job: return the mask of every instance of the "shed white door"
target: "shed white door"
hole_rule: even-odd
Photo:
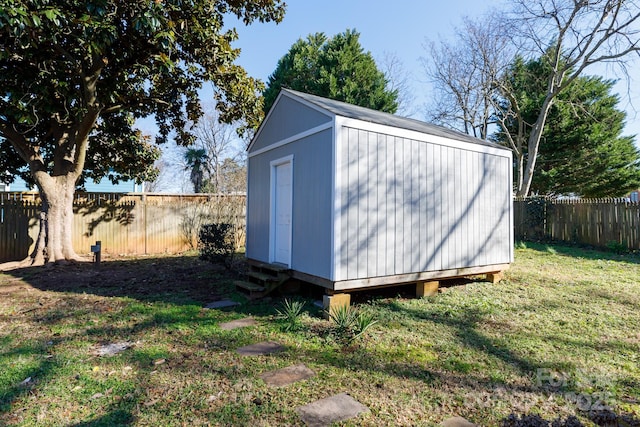
[[[273,237],[272,246],[273,262],[280,263],[290,266],[291,260],[292,214],[292,159],[287,159],[286,161],[273,165],[272,173],[273,181],[273,200],[272,225],[273,229],[271,235]]]

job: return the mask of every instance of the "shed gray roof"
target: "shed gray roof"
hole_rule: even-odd
[[[470,136],[464,133],[414,119],[407,118],[359,106],[314,95],[288,89],[282,89],[283,92],[295,98],[300,98],[322,109],[339,116],[356,119],[373,123],[411,130],[431,135],[482,145],[509,150],[509,148],[494,143]]]

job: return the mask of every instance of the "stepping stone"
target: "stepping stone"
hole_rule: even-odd
[[[240,303],[231,300],[225,299],[223,300],[215,301],[208,304],[203,308],[208,309],[215,309],[226,308],[240,305]]]
[[[344,392],[297,408],[298,413],[305,424],[310,427],[321,427],[328,426],[332,423],[349,419],[357,416],[362,413],[370,411],[369,409]]]
[[[476,425],[472,423],[461,417],[452,417],[442,422],[441,425],[443,427],[476,427]]]
[[[259,343],[250,345],[238,348],[236,351],[241,355],[245,356],[266,355],[282,351],[285,350],[283,346],[275,342],[261,342]]]
[[[135,343],[125,341],[125,342],[112,343],[106,344],[100,346],[96,349],[95,354],[99,356],[113,356],[133,346]]]
[[[252,326],[256,325],[258,323],[254,319],[250,318],[243,318],[219,324],[220,329],[225,330],[232,330],[238,328]]]
[[[301,380],[307,379],[314,376],[315,372],[310,369],[303,364],[299,364],[268,372],[261,374],[260,377],[265,383],[271,386],[278,387],[284,386]]]

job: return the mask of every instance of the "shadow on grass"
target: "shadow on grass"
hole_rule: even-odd
[[[103,407],[106,414],[74,425],[79,426],[124,426],[134,423],[134,414],[147,398],[146,391],[158,359],[175,359],[186,356],[176,349],[185,348],[204,349],[215,347],[220,350],[228,350],[247,343],[252,338],[237,331],[224,332],[215,327],[228,314],[217,310],[204,310],[200,307],[192,305],[154,304],[155,308],[146,303],[135,302],[133,307],[123,307],[111,325],[108,320],[97,326],[93,326],[92,318],[71,310],[68,317],[53,316],[54,320],[47,325],[39,321],[39,313],[30,312],[25,315],[28,322],[33,322],[45,328],[38,335],[44,334],[46,338],[35,339],[27,336],[17,339],[7,336],[1,338],[0,365],[9,367],[0,371],[0,424],[11,419],[15,403],[21,400],[32,412],[34,407],[28,402],[30,398],[51,387],[52,382],[56,388],[63,382],[68,382],[63,386],[67,391],[72,389],[75,383],[88,393],[102,393],[109,388],[107,379],[101,376],[92,376],[90,367],[110,363],[111,358],[98,356],[99,344],[131,341],[130,347],[116,354],[124,366],[133,366],[134,377],[124,380],[119,387],[120,399]],[[87,394],[81,397],[72,394],[71,399],[79,399],[76,404],[89,405]],[[167,335],[159,342],[155,342],[152,337],[159,328]],[[210,369],[223,369],[219,373],[240,376],[238,372],[213,366]],[[64,323],[65,333],[54,333],[50,329]],[[182,367],[176,363],[171,369],[191,371],[189,366]],[[198,365],[206,366],[207,361],[197,359]],[[123,388],[129,391],[123,399]],[[69,366],[75,366],[71,372]]]
[[[0,351],[0,365],[4,366],[2,379],[13,378],[20,379],[10,384],[0,384],[0,414],[5,413],[9,411],[13,402],[20,397],[28,395],[39,384],[47,381],[53,376],[57,366],[56,362],[52,359],[46,359],[41,355],[46,352],[47,344],[39,342],[38,343],[24,344],[7,351]],[[24,367],[17,366],[16,360],[21,361]],[[28,363],[30,359],[34,359],[32,363]],[[8,345],[3,345],[3,348],[8,348]]]
[[[566,244],[558,242],[543,243],[524,241],[525,248],[547,253],[552,251],[560,255],[576,258],[591,260],[600,260],[622,262],[632,264],[640,264],[640,253],[625,253],[619,254],[606,250],[581,246]]]
[[[88,421],[72,424],[68,427],[107,427],[128,426],[133,424],[135,420],[130,410],[116,408],[107,414]]]
[[[231,293],[231,276],[218,268],[189,257],[183,264],[170,258],[152,258],[133,261],[117,261],[112,265],[105,264],[98,269],[91,265],[74,265],[67,271],[61,271],[64,266],[47,269],[23,269],[10,273],[37,289],[62,293],[89,294],[100,296],[123,296],[138,300],[127,308],[120,307],[112,318],[115,324],[93,325],[86,322],[92,311],[107,310],[92,302],[85,308],[50,307],[23,314],[36,323],[48,326],[63,322],[76,314],[84,319],[73,319],[75,330],[54,340],[54,346],[63,342],[81,339],[92,342],[124,339],[158,327],[174,332],[172,344],[212,342],[216,349],[230,352],[254,337],[249,334],[221,331],[214,328],[221,318],[229,314],[271,317],[279,300],[266,300],[244,304],[230,310],[220,311],[200,310],[201,305]],[[399,378],[414,378],[429,386],[454,388],[459,386],[491,394],[498,385],[510,391],[541,393],[534,381],[513,384],[504,379],[486,377],[471,364],[452,355],[437,364],[394,358],[394,354],[364,348],[350,354],[333,354],[335,347],[317,350],[299,350],[300,355],[305,355],[320,364],[349,370],[383,374]],[[540,366],[506,346],[482,333],[481,325],[487,314],[482,307],[468,306],[452,315],[404,305],[395,300],[376,302],[379,306],[406,319],[418,320],[427,328],[431,324],[443,325],[452,331],[460,345],[485,354],[510,366],[522,377],[532,377]],[[132,405],[143,403],[144,396],[136,394],[134,401],[122,402],[106,408],[106,415],[74,425],[80,426],[125,425],[133,424]],[[59,366],[53,361],[45,360],[15,376],[37,378],[36,387],[57,375]],[[145,370],[138,380],[144,383],[154,359],[167,356],[163,353],[145,352],[133,352],[126,358]],[[10,385],[0,392],[2,410],[11,409],[13,402],[29,391],[29,387]],[[0,355],[0,360],[17,358],[22,351],[33,357],[44,352],[42,345],[22,346]],[[220,374],[230,378],[239,378],[247,372],[220,367]],[[120,317],[132,316],[124,326],[116,324]],[[307,301],[307,308],[314,316],[320,313]],[[568,368],[564,366],[544,366],[553,369]],[[378,360],[389,361],[379,365],[371,362]],[[409,293],[412,288],[407,287],[399,291]],[[397,294],[399,290],[384,290]],[[585,345],[576,341],[575,346]],[[146,302],[163,303],[150,305]]]
[[[227,297],[233,293],[233,275],[221,266],[199,260],[196,255],[176,257],[147,257],[135,259],[104,261],[99,268],[91,263],[77,263],[17,269],[0,273],[0,287],[10,297],[7,314],[0,315],[0,328],[8,327],[7,334],[0,334],[0,412],[0,424],[9,419],[16,401],[26,399],[52,382],[65,378],[73,379],[58,359],[68,362],[76,356],[60,356],[60,349],[74,343],[98,344],[139,339],[152,330],[160,328],[176,343],[216,340],[210,337],[220,319],[229,316],[222,311],[202,310],[205,304]],[[132,403],[123,400],[109,408],[106,415],[76,425],[98,426],[127,425],[133,422],[131,405],[139,404],[143,396],[134,394]],[[154,354],[142,355],[138,352],[132,352],[132,361],[144,375],[152,365]],[[94,297],[123,297],[131,300],[102,299]],[[29,331],[18,340],[14,334]],[[32,289],[48,292],[41,295]],[[87,357],[93,359],[90,348]]]
[[[39,290],[64,293],[88,294],[111,297],[127,297],[143,301],[160,301],[175,304],[206,304],[220,299],[234,291],[232,282],[238,274],[226,270],[223,266],[200,260],[196,255],[144,257],[125,259],[115,259],[103,261],[99,267],[90,262],[84,262],[22,268],[1,272],[3,275],[12,276]],[[0,286],[3,281],[0,275]]]
[[[387,304],[387,308],[393,312],[398,312],[404,315],[417,320],[424,320],[449,327],[453,330],[462,345],[484,353],[500,360],[517,369],[521,374],[528,375],[536,371],[539,366],[513,352],[508,348],[500,345],[480,332],[478,326],[479,323],[485,319],[485,313],[480,309],[471,307],[467,307],[464,312],[458,313],[454,316],[449,316],[431,313],[415,308],[403,307],[397,301],[393,301]]]

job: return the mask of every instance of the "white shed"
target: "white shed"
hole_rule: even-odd
[[[293,277],[327,288],[328,293],[396,284],[428,281],[486,273],[496,274],[506,269],[513,260],[512,155],[509,149],[464,134],[426,123],[291,90],[282,90],[248,148],[248,190],[246,256],[251,265],[276,265],[288,270]]]

